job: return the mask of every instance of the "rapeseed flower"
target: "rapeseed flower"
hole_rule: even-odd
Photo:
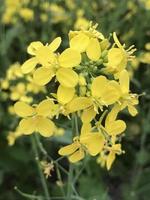
[[[15,111],[18,116],[23,117],[19,124],[19,129],[23,134],[28,135],[29,135],[35,132],[39,132],[42,136],[47,137],[48,137],[52,136],[55,128],[55,126],[51,119],[54,116],[57,109],[57,107],[53,102],[52,100],[48,99],[41,101],[36,107],[32,106],[20,101],[15,104],[14,107]]]
[[[79,161],[85,157],[86,153],[89,153],[91,156],[95,156],[102,151],[104,144],[105,141],[103,135],[99,132],[91,132],[91,130],[89,128],[89,124],[83,124],[81,131],[81,133],[80,137],[74,137],[73,142],[73,143],[64,147],[63,147],[59,150],[59,154],[64,156],[68,156],[69,161],[73,163]]]

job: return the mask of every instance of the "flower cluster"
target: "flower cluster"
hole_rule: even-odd
[[[98,156],[97,160],[102,166],[106,166],[109,171],[116,156],[124,153],[121,147],[121,138],[127,126],[123,120],[118,119],[119,112],[127,108],[128,112],[133,116],[137,115],[137,110],[135,107],[138,103],[138,96],[130,92],[130,85],[129,74],[127,70],[128,61],[134,57],[132,55],[135,50],[132,46],[127,49],[119,42],[115,31],[109,39],[105,38],[103,34],[96,29],[97,25],[90,24],[88,28],[69,32],[69,46],[59,54],[58,49],[61,43],[61,39],[59,36],[49,44],[44,44],[39,41],[34,41],[28,46],[27,51],[31,56],[28,60],[24,62],[21,68],[22,73],[32,75],[34,83],[40,86],[53,86],[56,92],[48,93],[48,97],[38,104],[29,105],[21,101],[15,103],[14,108],[17,115],[23,118],[19,124],[19,128],[24,134],[28,135],[38,131],[43,137],[49,137],[53,135],[55,131],[55,127],[54,118],[58,119],[61,114],[70,120],[75,113],[77,118],[82,124],[80,134],[75,131],[73,138],[73,143],[61,148],[58,153],[63,156],[67,156],[70,162],[76,162],[81,160],[87,155]],[[111,45],[111,39],[113,39],[113,43]]]

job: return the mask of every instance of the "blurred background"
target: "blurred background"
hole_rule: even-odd
[[[44,43],[48,43],[58,36],[63,37],[62,49],[68,45],[67,40],[69,30],[77,30],[81,27],[87,27],[90,21],[99,24],[98,30],[108,37],[115,30],[121,42],[128,47],[134,44],[137,49],[135,58],[128,67],[131,78],[131,88],[133,92],[140,95],[140,103],[138,107],[139,114],[133,118],[129,116],[126,112],[122,113],[122,117],[127,123],[127,128],[123,142],[123,148],[126,153],[117,158],[112,168],[109,172],[102,168],[92,159],[86,160],[86,167],[77,182],[77,189],[79,193],[84,199],[91,200],[150,200],[150,0],[70,0],[0,0],[0,200],[22,200],[26,198],[13,188],[16,186],[22,191],[31,194],[42,194],[40,180],[35,160],[35,156],[32,151],[31,138],[26,136],[20,136],[16,129],[18,120],[13,111],[13,104],[18,100],[24,99],[28,102],[32,102],[31,94],[37,102],[41,99],[45,97],[45,88],[41,88],[27,82],[32,77],[23,77],[20,71],[20,66],[28,57],[26,50],[31,41],[40,41]],[[42,139],[45,147],[49,155],[50,155],[56,160],[58,156],[57,152],[61,141],[65,143],[64,138],[57,137],[50,141],[47,139]],[[49,190],[53,196],[59,196],[61,184],[57,179],[55,169],[48,179]],[[68,166],[67,161],[61,163],[67,170]],[[69,132],[70,130],[66,123],[65,132]],[[64,130],[59,129],[60,136]],[[28,199],[36,199],[34,198],[28,196]],[[20,80],[25,84],[19,84]],[[65,174],[63,178],[65,182]]]

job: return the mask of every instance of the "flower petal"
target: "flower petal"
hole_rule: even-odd
[[[129,93],[129,75],[127,71],[126,70],[122,70],[124,71],[121,71],[119,79],[119,81],[121,88],[123,94],[125,94]]]
[[[83,123],[81,130],[81,136],[79,137],[84,136],[85,136],[85,135],[90,133],[91,131],[91,124],[89,123]]]
[[[35,111],[35,109],[24,102],[18,101],[20,102],[16,102],[14,106],[14,109],[16,114],[21,117],[25,117],[34,115]]]
[[[78,83],[78,74],[71,69],[64,68],[60,68],[56,73],[57,80],[59,81],[62,86],[70,88],[75,87]]]
[[[118,98],[119,100],[120,95],[120,91],[117,90],[116,87],[115,88],[112,84],[111,86],[111,81],[110,81],[105,88],[105,89],[102,94],[102,101],[105,103],[103,104],[110,105],[116,102],[117,102]]]
[[[102,151],[103,147],[104,147],[104,143],[105,141],[103,135],[100,133],[92,133],[84,135],[80,138],[80,142],[86,146],[90,155],[95,156]]]
[[[53,52],[57,50],[61,43],[61,37],[58,37],[52,41],[49,45],[49,49]]]
[[[70,41],[70,46],[71,48],[76,50],[80,52],[80,53],[85,52],[86,49],[89,43],[89,37],[86,35],[82,33],[79,33],[79,34],[73,37]]]
[[[98,40],[99,39],[93,38],[91,38],[87,48],[86,51],[88,58],[94,61],[96,61],[100,58],[101,54],[101,49],[100,44]]]
[[[38,61],[38,63],[44,66],[48,66],[54,64],[54,63],[56,59],[55,55],[49,48],[49,46],[43,46],[39,48],[36,53],[36,57]]]
[[[84,150],[80,148],[79,150],[74,153],[70,156],[68,157],[70,158],[68,158],[70,162],[74,163],[79,161],[82,160],[85,156],[85,154]]]
[[[36,125],[36,121],[32,118],[28,118],[26,119],[22,119],[19,124],[19,131],[26,135],[29,135],[33,133],[34,131],[35,133]]]
[[[116,157],[114,152],[110,152],[108,156],[107,157],[106,165],[107,169],[107,170],[111,170],[110,169]]]
[[[33,78],[34,82],[38,85],[43,86],[47,84],[53,77],[55,75],[53,70],[49,68],[43,67],[38,68],[35,72],[34,71]]]
[[[37,60],[36,57],[32,57],[34,58],[31,58],[24,62],[21,67],[22,73],[26,74],[30,72],[35,68],[37,64]]]
[[[34,41],[36,42],[31,42],[27,49],[27,52],[31,55],[36,55],[36,53],[37,49],[43,46],[43,44],[39,41]]]
[[[85,109],[82,114],[81,119],[83,123],[88,123],[92,121],[96,115],[96,110],[95,112],[94,107],[90,107],[90,108]]]
[[[122,120],[115,120],[117,121],[113,121],[105,125],[107,126],[105,127],[109,135],[113,136],[114,135],[118,135],[125,131],[126,127],[126,125],[124,121]]]
[[[83,110],[91,106],[92,104],[92,100],[90,98],[86,97],[78,97],[74,98],[70,103],[69,101],[68,108],[71,113],[74,112],[81,110]]]
[[[63,51],[59,57],[59,62],[61,67],[67,68],[71,68],[76,66],[80,64],[81,60],[81,56],[79,52],[73,49],[69,48],[67,48],[67,49]]]
[[[53,135],[55,128],[55,126],[53,122],[49,119],[42,117],[38,117],[37,121],[37,125],[36,130],[38,132],[43,136],[45,137],[49,137]]]
[[[44,117],[51,116],[53,112],[53,110],[55,107],[55,105],[52,100],[48,99],[46,99],[41,102],[39,104],[36,108],[37,115],[44,116]]]
[[[60,155],[65,156],[66,154],[66,156],[71,154],[75,152],[79,147],[80,146],[76,144],[78,143],[73,143],[71,144],[61,148],[58,152]]]
[[[131,104],[129,107],[128,105],[128,110],[131,115],[132,116],[136,116],[138,113],[137,109],[133,106]]]
[[[74,96],[75,92],[75,89],[73,88],[68,88],[60,85],[58,88],[57,93],[57,99],[59,103],[64,104],[65,104],[71,101]]]
[[[106,77],[104,76],[99,76],[95,78],[92,83],[91,88],[92,96],[97,97],[101,97],[103,92],[105,89],[108,81]]]

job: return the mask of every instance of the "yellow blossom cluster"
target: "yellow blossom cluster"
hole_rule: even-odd
[[[28,6],[27,6],[29,2],[29,0],[14,0],[16,1],[10,0],[6,0],[4,1],[5,7],[5,12],[3,14],[2,18],[2,22],[5,24],[16,23],[17,21],[18,15],[23,19],[26,21],[32,21],[34,17],[34,13],[32,9],[28,8]]]
[[[81,160],[88,155],[93,156],[98,156],[97,162],[104,166],[109,170],[117,155],[124,153],[121,147],[121,139],[126,128],[126,123],[122,120],[118,119],[118,113],[126,108],[133,117],[138,113],[135,107],[138,103],[138,95],[131,93],[130,88],[130,83],[129,74],[127,70],[127,63],[133,58],[132,54],[135,50],[132,46],[127,49],[119,41],[115,31],[109,39],[104,37],[102,33],[97,30],[97,25],[90,23],[88,27],[77,31],[69,31],[69,46],[61,52],[58,51],[62,41],[60,37],[55,38],[51,43],[44,44],[39,41],[35,41],[30,44],[27,49],[28,54],[31,56],[28,60],[24,62],[20,68],[23,74],[30,75],[35,83],[40,86],[49,86],[53,85],[55,92],[48,93],[47,98],[37,104],[30,105],[20,100],[14,104],[14,108],[17,115],[22,118],[18,127],[21,132],[27,135],[37,132],[46,137],[52,136],[55,132],[55,121],[61,114],[69,120],[75,115],[82,126],[79,126],[80,134],[74,131],[73,139],[73,143],[59,149],[59,154],[63,156],[67,156],[70,162],[76,162]]]
[[[0,86],[2,91],[5,95],[8,98],[12,101],[15,101],[20,100],[26,102],[31,103],[33,99],[32,97],[28,95],[29,93],[36,94],[40,93],[40,92],[44,93],[46,90],[44,89],[46,88],[35,83],[30,75],[25,76],[22,72],[21,70],[20,63],[13,63],[8,69],[4,78],[2,79],[0,79]]]

